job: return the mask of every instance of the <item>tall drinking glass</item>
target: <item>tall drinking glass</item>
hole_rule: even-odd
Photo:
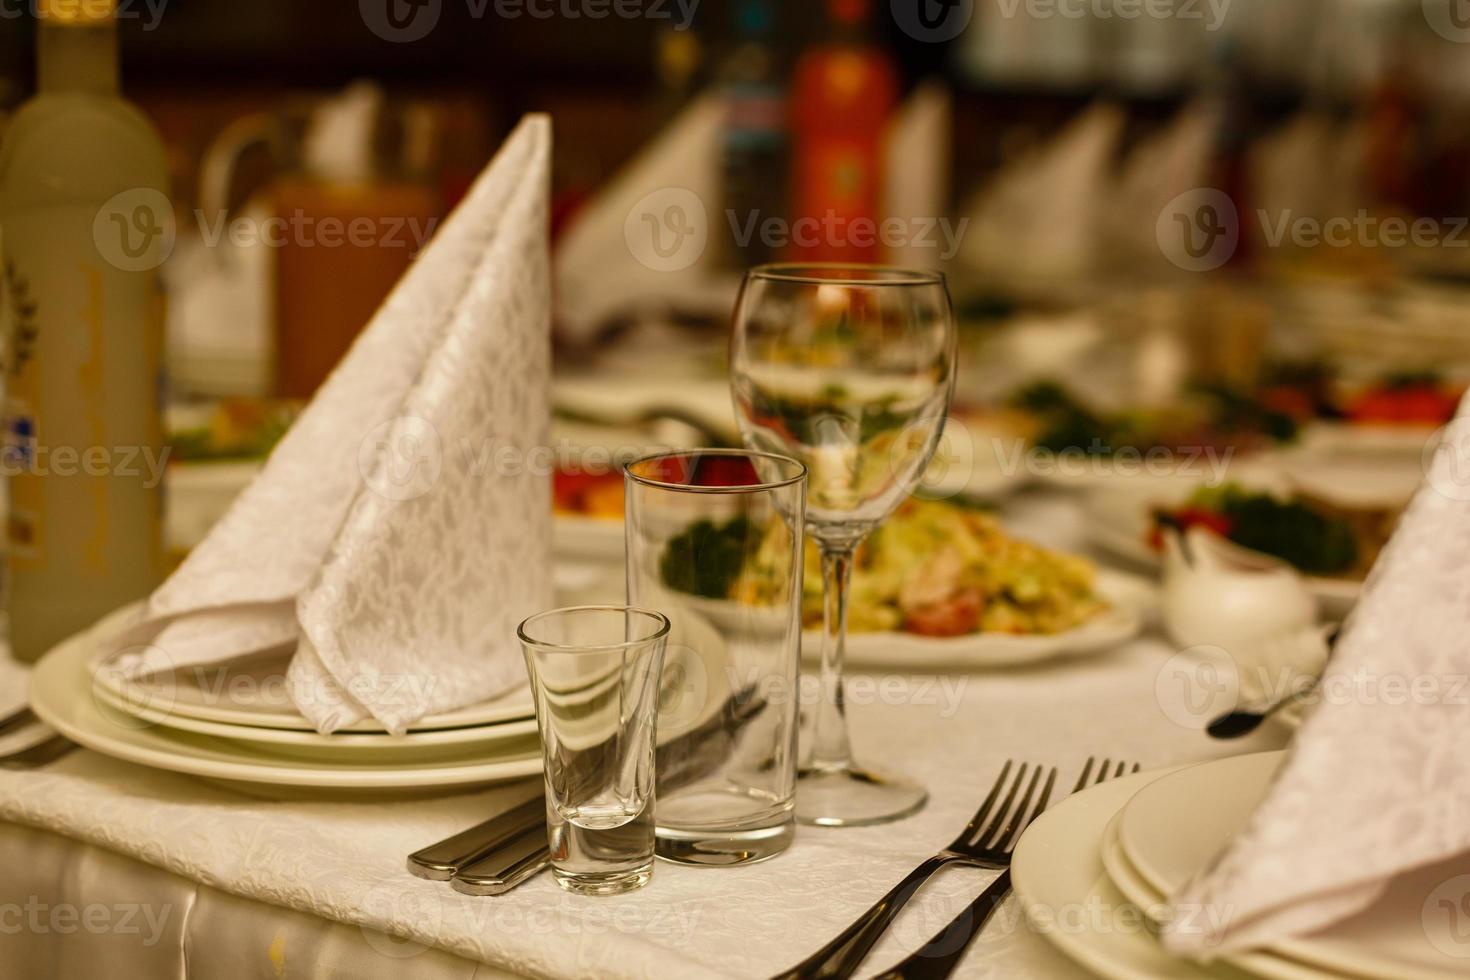
[[[544,755],[544,774],[548,837],[554,878],[563,889],[580,894],[609,896],[640,887],[651,878],[654,855],[655,751],[659,679],[670,623],[659,613],[621,606],[585,606],[553,610],[527,618],[518,629],[534,696]]]
[[[922,808],[928,792],[912,780],[863,768],[852,759],[844,705],[843,670],[848,586],[856,547],[905,500],[918,483],[940,439],[953,392],[956,352],[954,316],[944,278],[937,273],[871,266],[777,264],[755,267],[746,274],[735,311],[731,353],[731,380],[736,413],[747,447],[795,457],[808,467],[807,530],[820,549],[824,591],[821,693],[810,745],[798,777],[797,819],[822,825],[861,825],[893,820]]]
[[[734,450],[699,450],[650,456],[630,463],[625,471],[628,602],[662,611],[673,622],[661,685],[657,830],[658,856],[675,862],[708,865],[744,864],[773,856],[788,847],[794,832],[793,799],[795,791],[805,469],[793,459]]]

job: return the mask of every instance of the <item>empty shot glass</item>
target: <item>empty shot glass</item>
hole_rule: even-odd
[[[612,895],[639,888],[650,880],[654,856],[655,746],[660,674],[670,623],[661,613],[625,606],[582,606],[546,611],[524,620],[518,630],[533,691],[544,756],[545,795],[551,864],[555,880],[564,890],[585,895]]]

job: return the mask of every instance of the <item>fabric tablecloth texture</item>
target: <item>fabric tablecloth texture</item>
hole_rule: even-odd
[[[855,739],[866,759],[917,777],[931,789],[931,802],[919,815],[889,826],[845,829],[801,828],[791,851],[763,864],[737,869],[701,869],[658,864],[652,884],[637,893],[605,900],[562,894],[547,874],[500,898],[471,898],[405,872],[405,855],[495,813],[537,788],[526,783],[451,797],[368,802],[269,801],[190,778],[123,764],[83,749],[39,771],[0,771],[0,817],[127,856],[212,893],[280,907],[286,932],[300,928],[299,912],[359,929],[362,941],[343,954],[358,976],[385,974],[384,963],[429,969],[446,953],[502,971],[535,976],[617,978],[762,977],[800,961],[964,826],[1007,758],[1060,765],[1063,780],[1074,779],[1087,755],[1127,759],[1152,767],[1281,747],[1287,733],[1271,725],[1248,740],[1222,744],[1207,739],[1183,692],[1165,676],[1173,648],[1152,634],[1105,654],[1026,669],[953,676],[902,673],[853,676],[848,698]],[[1038,980],[1086,976],[1026,926],[1014,901],[1006,904],[963,963],[959,976]],[[961,870],[946,874],[922,892],[867,962],[877,971],[918,947],[975,894],[989,873]],[[1045,495],[1020,501],[1007,515],[1013,528],[1049,545],[1077,547],[1081,518],[1068,498]],[[106,882],[71,879],[61,894],[37,895],[0,884],[0,912],[27,901],[86,903],[90,893],[143,902],[150,893],[141,883],[131,899],[113,867]],[[305,975],[280,966],[271,933],[256,926],[249,949],[237,938],[234,977]],[[189,944],[207,946],[230,930],[229,919],[215,915],[191,922]],[[66,946],[66,936],[20,934],[0,939]],[[216,976],[220,973],[180,968],[179,975]]]

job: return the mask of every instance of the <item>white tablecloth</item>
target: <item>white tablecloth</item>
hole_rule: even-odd
[[[0,771],[0,863],[11,871],[0,877],[0,963],[25,967],[15,976],[75,975],[229,977],[376,976],[763,977],[801,960],[962,828],[1007,757],[1056,764],[1072,779],[1087,755],[1121,757],[1151,767],[1281,747],[1288,733],[1273,726],[1235,743],[1216,743],[1180,722],[1179,705],[1161,705],[1158,677],[1173,650],[1154,633],[1104,655],[1028,669],[943,678],[919,675],[855,687],[849,709],[861,758],[914,775],[931,788],[931,802],[919,815],[895,825],[852,829],[802,829],[791,851],[768,863],[740,869],[696,869],[660,864],[649,888],[612,900],[562,894],[545,875],[504,897],[475,899],[405,873],[405,854],[480,820],[527,790],[521,786],[445,798],[372,803],[263,801],[185,777],[119,763],[84,749],[38,771]],[[1028,928],[1011,900],[973,948],[958,976],[1045,980],[1085,975]],[[961,869],[946,873],[916,900],[868,961],[875,973],[916,948],[977,892],[990,873]],[[1013,529],[1055,546],[1080,547],[1080,516],[1064,495],[1024,497],[1006,515]]]

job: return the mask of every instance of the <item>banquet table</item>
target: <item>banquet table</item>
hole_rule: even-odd
[[[854,673],[848,703],[855,741],[865,759],[916,776],[931,789],[931,801],[917,816],[883,827],[801,830],[791,850],[769,862],[730,870],[659,865],[649,888],[609,900],[566,895],[545,874],[501,898],[472,898],[406,874],[405,855],[480,820],[536,790],[524,783],[455,796],[374,801],[258,798],[185,776],[134,766],[82,749],[38,770],[0,770],[0,963],[6,976],[213,977],[764,977],[798,962],[859,914],[916,864],[948,842],[969,818],[1007,758],[1057,765],[1069,784],[1088,755],[1133,761],[1150,768],[1282,747],[1290,732],[1272,723],[1239,742],[1214,742],[1165,701],[1161,673],[1176,650],[1153,627],[1140,638],[1102,654],[1026,668],[955,675]],[[1014,898],[1005,902],[956,975],[1036,980],[1087,976],[1028,926]],[[920,945],[973,897],[993,873],[961,868],[943,874],[919,895],[872,954],[860,976],[883,970]],[[1051,546],[1084,550],[1083,517],[1065,491],[1034,489],[1001,509],[1011,530]],[[21,697],[18,671],[0,674],[5,700]]]

